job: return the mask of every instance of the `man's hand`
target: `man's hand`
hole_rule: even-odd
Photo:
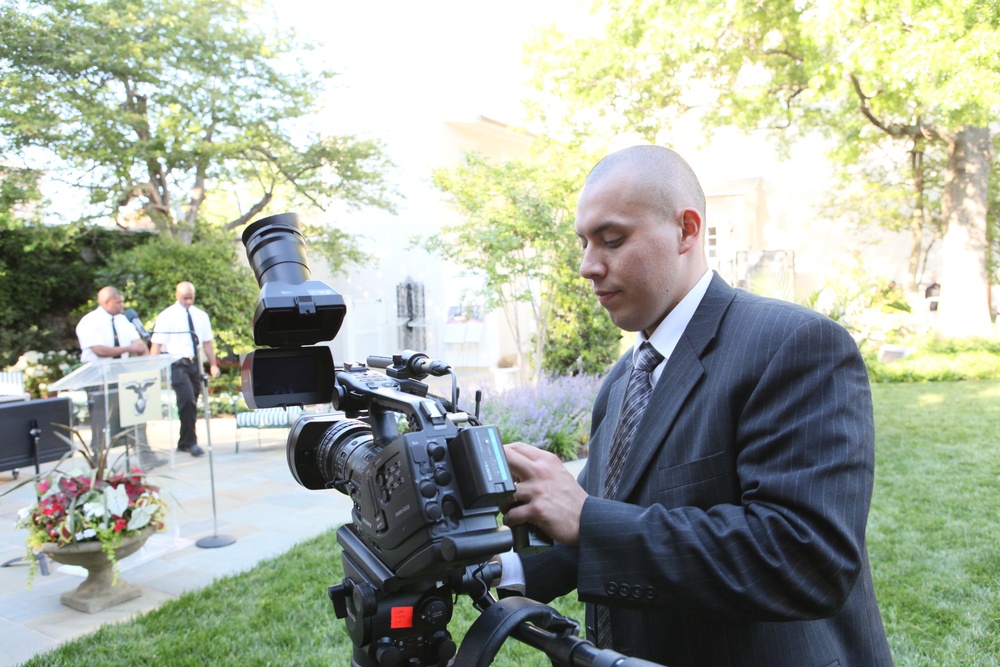
[[[557,456],[549,452],[527,444],[518,442],[505,445],[504,449],[511,470],[517,481],[513,502],[504,508],[504,522],[508,527],[530,522],[558,542],[574,546],[578,543],[582,509],[587,494]]]
[[[220,377],[221,373],[220,369],[217,364],[213,363],[209,365],[209,372],[214,379]]]
[[[140,339],[134,339],[130,345],[125,348],[131,355],[140,356],[145,355],[149,352],[144,341]]]

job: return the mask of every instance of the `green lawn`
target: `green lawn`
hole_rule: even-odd
[[[885,385],[873,386],[876,413],[877,459],[875,492],[869,526],[869,550],[883,617],[897,666],[1000,666],[1000,398],[1000,381]]]
[[[884,620],[897,666],[1000,666],[1000,477],[1000,382],[978,382],[876,385],[877,455],[876,487],[869,529],[869,549]],[[192,665],[317,665],[348,665],[352,645],[326,597],[327,587],[342,578],[339,552],[332,531],[298,546],[283,557],[266,561],[244,575],[226,578],[201,591],[188,594],[128,623],[109,626],[36,658],[25,665]],[[511,640],[505,644],[497,665],[550,665],[542,653]],[[449,628],[459,641],[477,615],[463,596]],[[563,599],[553,604],[564,613],[582,620],[582,608],[575,600]]]

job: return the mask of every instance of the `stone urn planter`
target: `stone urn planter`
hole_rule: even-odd
[[[74,609],[88,613],[94,613],[140,596],[142,591],[139,586],[127,583],[119,574],[116,578],[114,566],[104,551],[99,541],[76,543],[60,546],[50,543],[43,545],[41,551],[59,563],[84,567],[88,573],[86,580],[73,591],[62,594],[60,598],[62,603]],[[124,538],[115,552],[115,561],[120,561],[139,550],[150,536],[156,531],[155,527],[149,526],[139,534]]]

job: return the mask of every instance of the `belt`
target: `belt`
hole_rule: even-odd
[[[178,362],[183,362],[194,363],[198,360],[197,359],[196,357],[183,357],[178,360]]]

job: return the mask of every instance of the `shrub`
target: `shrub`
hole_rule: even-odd
[[[890,361],[879,361],[876,349],[865,350],[864,356],[871,382],[881,383],[926,382],[966,380],[1000,380],[1000,341],[989,339],[936,340],[914,338],[909,341],[912,352],[906,358]]]
[[[504,442],[523,441],[551,451],[565,460],[577,458],[583,454],[589,439],[591,409],[601,382],[601,378],[589,375],[545,377],[534,387],[513,388],[499,392],[486,390],[481,412],[483,422],[497,426]]]
[[[5,370],[19,371],[23,372],[25,391],[29,392],[33,398],[44,398],[50,396],[49,385],[63,377],[80,365],[78,355],[75,351],[63,351],[46,352],[28,351],[22,354],[15,364]]]

